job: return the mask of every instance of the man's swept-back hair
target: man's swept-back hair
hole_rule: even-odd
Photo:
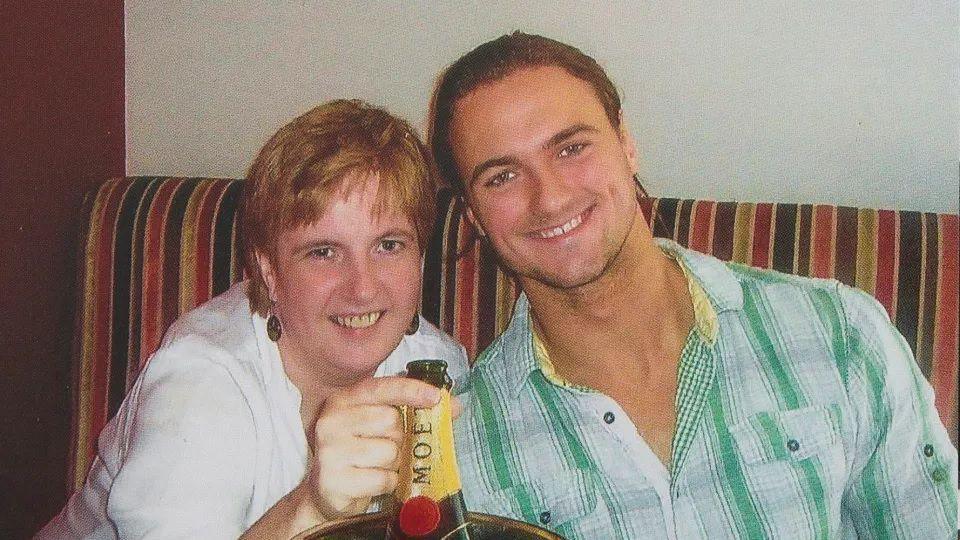
[[[621,102],[617,90],[601,66],[591,57],[574,47],[546,37],[517,31],[485,43],[470,51],[448,67],[441,75],[432,99],[430,115],[429,139],[434,158],[443,179],[463,196],[465,187],[457,171],[450,142],[450,128],[457,101],[482,85],[498,81],[520,69],[534,67],[555,66],[563,69],[573,76],[589,84],[595,92],[612,126],[619,131]]]
[[[414,226],[420,250],[425,248],[435,220],[438,179],[427,149],[407,122],[381,109],[357,100],[336,100],[317,106],[280,129],[264,146],[251,166],[244,184],[240,218],[247,274],[250,278],[248,293],[253,311],[265,316],[271,303],[256,257],[257,252],[275,261],[278,238],[287,231],[316,222],[336,197],[364,187],[369,177],[377,178],[376,212],[398,212],[408,217]]]

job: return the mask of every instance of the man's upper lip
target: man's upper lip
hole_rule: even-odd
[[[591,204],[578,212],[571,214],[564,219],[559,221],[555,224],[537,228],[530,231],[528,234],[538,236],[542,233],[550,231],[558,227],[561,227],[579,216],[584,216],[590,212],[595,205]]]

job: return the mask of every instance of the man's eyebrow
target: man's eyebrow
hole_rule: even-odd
[[[573,136],[582,132],[586,132],[595,133],[599,131],[597,128],[582,123],[578,123],[562,130],[551,137],[544,143],[543,148],[547,149],[556,145]]]
[[[588,132],[595,133],[600,131],[596,128],[582,123],[578,123],[564,129],[550,137],[541,147],[547,149],[581,132]],[[484,161],[474,167],[470,177],[470,184],[474,182],[488,169],[501,166],[509,165],[515,163],[517,159],[507,156],[499,156]]]

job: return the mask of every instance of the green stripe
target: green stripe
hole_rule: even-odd
[[[842,308],[835,300],[834,294],[822,289],[814,289],[808,292],[810,300],[814,307],[814,312],[820,320],[821,326],[830,330],[831,344],[831,350],[837,363],[837,367],[843,383],[847,384],[849,367],[846,352],[844,325],[840,315]]]
[[[870,514],[873,527],[872,534],[879,536],[885,531],[893,530],[893,521],[887,517],[892,515],[887,494],[881,495],[882,486],[885,482],[881,460],[881,456],[878,451],[870,459],[861,474],[861,482],[864,492],[864,500],[873,502],[864,509]],[[881,391],[883,384],[883,376],[874,364],[868,360],[861,366],[864,370],[863,375],[867,380],[867,386],[871,395],[872,409],[876,412],[873,421],[873,432],[878,434],[877,447],[879,449],[886,437],[890,413]],[[859,336],[852,341],[851,353],[860,352]]]
[[[509,430],[503,422],[504,414],[496,400],[492,399],[492,394],[485,377],[473,377],[473,386],[479,407],[480,425],[484,432],[486,444],[481,446],[485,449],[483,463],[492,463],[496,476],[494,481],[488,477],[490,485],[502,488],[511,486],[514,482],[514,473],[519,472],[508,464],[515,460],[509,440],[509,432],[505,438],[501,434]],[[494,452],[493,448],[497,448],[500,452]]]
[[[774,377],[773,381],[777,386],[776,394],[784,398],[788,409],[798,409],[807,404],[797,393],[800,386],[799,382],[788,369],[770,335],[779,337],[775,327],[769,329],[765,321],[773,321],[766,299],[755,286],[744,286],[744,308],[751,331],[747,332],[748,338],[756,351],[762,353],[761,358],[765,359],[764,365]],[[824,499],[823,472],[819,457],[812,457],[796,462],[802,472],[801,491],[810,525],[815,528],[817,538],[827,538],[830,526],[828,510]],[[816,514],[812,516],[808,505],[811,501],[816,508]]]
[[[584,451],[577,437],[569,431],[578,423],[562,413],[561,408],[558,404],[558,400],[554,394],[554,386],[548,382],[541,372],[537,371],[530,379],[531,384],[539,401],[546,412],[545,419],[548,423],[559,428],[558,432],[563,435],[562,439],[557,439],[566,465],[569,469],[590,469],[596,466]]]
[[[759,513],[749,491],[746,487],[747,483],[738,459],[734,458],[737,454],[733,446],[728,429],[729,424],[722,412],[723,406],[720,400],[720,391],[717,387],[708,397],[713,425],[712,433],[715,437],[713,446],[718,449],[720,460],[714,460],[718,470],[724,474],[719,487],[726,493],[726,497],[720,499],[722,504],[733,500],[736,511],[729,514],[734,521],[737,531],[737,537],[744,538],[763,538],[768,536],[762,527]]]
[[[698,332],[694,330],[690,335],[681,355],[678,382],[676,414],[677,414],[676,427],[672,444],[672,478],[678,477],[686,455],[695,437],[703,412],[704,404],[715,377],[715,363],[712,347],[708,347],[702,340]]]
[[[580,424],[575,416],[567,410],[565,401],[557,397],[557,387],[548,381],[538,370],[530,380],[541,402],[550,413],[547,420],[553,424],[554,433],[562,433],[563,437],[564,456],[568,467],[572,466],[575,470],[592,471],[600,469],[583,447],[579,436],[572,431]],[[611,527],[618,532],[617,536],[624,538],[629,534],[622,519],[626,511],[618,502],[616,494],[611,491],[610,483],[601,478],[597,483],[602,497],[609,510],[608,514],[612,522]],[[563,389],[566,393],[575,391]]]

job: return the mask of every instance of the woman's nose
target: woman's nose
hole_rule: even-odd
[[[379,286],[379,280],[372,262],[364,260],[360,261],[356,261],[346,270],[347,274],[344,278],[346,292],[348,293],[351,300],[359,303],[370,300],[375,297]]]

